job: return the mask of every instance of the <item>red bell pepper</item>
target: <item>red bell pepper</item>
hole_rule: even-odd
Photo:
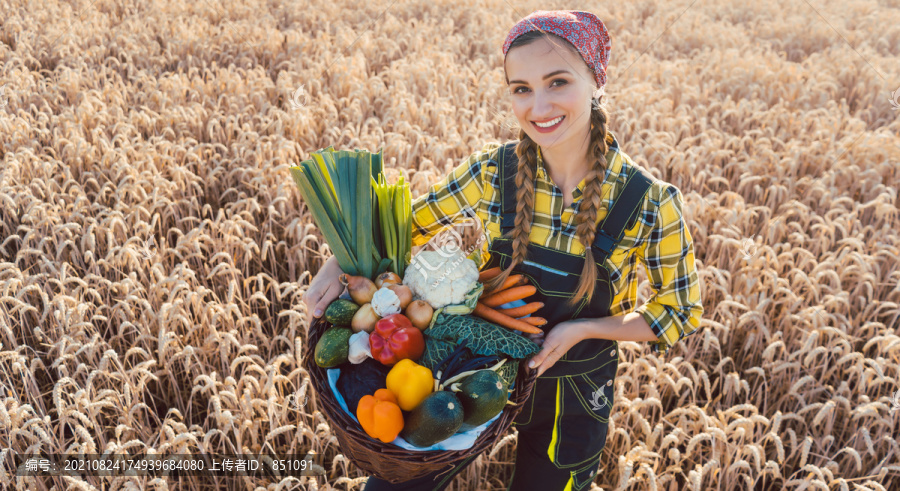
[[[369,338],[370,347],[373,358],[385,365],[392,366],[403,359],[411,359],[415,360],[423,355],[425,348],[425,341],[421,330],[413,326],[409,318],[402,314],[393,314],[379,320]]]

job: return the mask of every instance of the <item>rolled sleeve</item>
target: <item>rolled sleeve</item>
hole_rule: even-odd
[[[692,239],[682,214],[683,196],[676,186],[668,185],[662,191],[655,225],[650,232],[643,248],[638,248],[637,254],[645,266],[654,295],[644,304],[634,309],[644,318],[659,339],[649,342],[653,353],[665,354],[678,341],[698,330],[703,311],[698,274],[695,267]]]

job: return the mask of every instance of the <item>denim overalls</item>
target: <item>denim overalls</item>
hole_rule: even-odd
[[[613,382],[618,366],[617,341],[588,338],[575,345],[537,379],[532,393],[513,423],[519,432],[515,473],[508,490],[579,491],[589,486],[598,468],[600,455],[605,445],[614,390]],[[525,274],[538,293],[528,298],[527,302],[544,302],[544,306],[534,314],[549,320],[542,328],[546,333],[560,322],[572,319],[607,317],[614,294],[605,262],[626,231],[633,226],[653,178],[633,166],[634,172],[628,176],[624,190],[598,228],[591,252],[599,268],[595,291],[589,306],[584,300],[572,310],[565,301],[575,293],[583,266],[584,255],[576,255],[530,243],[525,261],[514,268],[514,273]],[[499,167],[501,182],[501,230],[504,235],[514,227],[516,204],[515,176],[518,162],[514,140],[501,148]],[[449,473],[442,471],[405,483],[392,485],[371,477],[365,490],[443,490],[453,477],[473,460],[474,456],[465,460]],[[511,239],[496,238],[490,243],[490,260],[481,269],[497,266],[506,269],[512,261]],[[611,167],[614,153],[609,151],[606,159]],[[609,150],[618,148],[614,138]]]

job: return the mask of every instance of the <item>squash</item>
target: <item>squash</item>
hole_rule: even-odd
[[[505,381],[495,370],[480,370],[463,379],[459,386],[459,390],[456,395],[463,407],[464,417],[460,430],[465,431],[479,426],[491,419],[503,410],[509,398],[508,386]]]
[[[464,420],[464,413],[459,400],[451,391],[438,391],[430,394],[417,406],[413,409],[405,419],[405,424],[400,434],[406,441],[415,446],[422,447],[427,447],[444,440],[456,433]]]

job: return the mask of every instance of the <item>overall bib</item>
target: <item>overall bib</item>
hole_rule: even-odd
[[[618,366],[617,341],[587,338],[575,345],[537,379],[533,390],[513,424],[518,430],[518,445],[514,476],[508,490],[580,491],[593,480],[606,439],[614,389],[613,382]],[[534,314],[546,318],[548,322],[542,328],[546,334],[558,323],[571,319],[607,317],[614,294],[605,262],[628,228],[633,226],[653,178],[635,168],[619,198],[598,228],[591,251],[599,269],[591,304],[583,300],[572,310],[565,302],[576,292],[585,257],[530,243],[525,260],[514,268],[514,273],[527,276],[530,284],[537,287],[536,294],[528,298],[527,302],[544,302],[544,306]],[[501,182],[501,230],[504,235],[514,228],[516,204],[515,178],[518,161],[515,151],[516,141],[501,147],[499,167]],[[442,471],[405,483],[391,485],[371,477],[365,490],[439,491],[445,488],[457,474],[477,456],[471,456],[450,472]],[[510,239],[496,238],[490,243],[490,260],[481,269],[499,266],[505,270],[512,262],[512,243]],[[610,166],[612,152],[606,157]],[[615,141],[609,149],[618,147]]]

